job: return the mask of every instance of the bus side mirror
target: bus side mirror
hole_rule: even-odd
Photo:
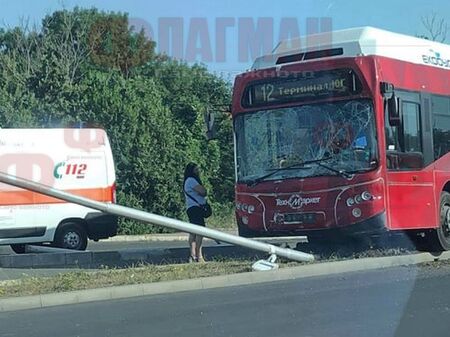
[[[380,82],[380,88],[381,92],[385,101],[385,108],[387,109],[388,113],[389,124],[392,126],[400,126],[401,122],[401,115],[402,111],[401,110],[402,104],[401,99],[395,96],[395,89],[393,83],[384,82]]]
[[[392,126],[400,126],[401,124],[401,118],[402,110],[401,112],[402,103],[401,99],[395,96],[394,92],[391,97],[387,102],[388,116],[389,120],[389,124]]]
[[[386,82],[382,82],[381,81],[380,86],[381,93],[385,99],[387,99],[391,98],[394,92],[394,85],[391,83]]]
[[[215,117],[214,113],[207,109],[207,111],[204,115],[204,117],[206,128],[206,137],[208,141],[216,139],[216,130]]]

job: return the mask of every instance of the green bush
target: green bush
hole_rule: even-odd
[[[0,31],[0,127],[66,127],[81,121],[87,124],[104,128],[109,135],[115,160],[117,179],[118,203],[166,216],[185,220],[184,199],[182,191],[184,166],[191,161],[197,162],[202,169],[202,177],[216,212],[210,222],[215,227],[227,226],[232,223],[233,177],[233,153],[231,120],[227,115],[219,116],[220,127],[217,140],[208,142],[205,137],[203,115],[208,106],[222,106],[230,103],[230,84],[211,74],[201,65],[188,65],[157,54],[154,50],[155,44],[145,39],[143,32],[135,32],[129,28],[127,15],[122,13],[106,13],[91,9],[87,10],[76,8],[71,11],[57,11],[43,19],[41,30],[32,31],[19,27]],[[165,232],[164,228],[140,224],[123,218],[120,222],[120,234],[140,234],[152,232]]]

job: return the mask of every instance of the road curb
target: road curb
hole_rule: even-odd
[[[186,263],[189,254],[187,246],[182,248],[158,248],[150,249],[144,248],[110,251],[86,251],[80,252],[76,251],[66,252],[61,252],[31,253],[20,255],[10,255],[0,256],[0,268],[82,268],[95,269],[105,267],[124,267],[141,264]],[[241,257],[245,257],[253,259],[257,257],[261,258],[264,254],[246,248],[223,244],[223,245],[211,247],[204,247],[204,253],[209,257],[227,257],[232,258]]]
[[[89,302],[118,299],[142,296],[172,293],[196,290],[202,290],[269,282],[345,273],[411,265],[439,260],[450,260],[450,252],[446,252],[437,258],[427,253],[400,256],[359,259],[311,264],[265,272],[251,272],[221,276],[193,279],[122,286],[85,290],[12,298],[0,299],[0,312],[50,307],[60,305],[80,304]]]
[[[177,234],[159,234],[137,235],[120,235],[109,238],[101,241],[104,242],[134,242],[141,241],[156,242],[179,241],[184,241],[188,239],[188,234],[184,233],[179,233]]]
[[[154,242],[177,241],[184,241],[188,239],[189,233],[174,233],[172,234],[157,234],[135,235],[119,235],[106,239],[102,240],[102,242],[131,242],[144,241]],[[237,235],[237,230],[217,229],[222,232],[230,234]],[[205,240],[212,240],[210,239],[205,237]]]

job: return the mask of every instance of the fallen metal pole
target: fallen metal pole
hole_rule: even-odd
[[[114,204],[100,202],[68,193],[45,185],[0,172],[0,182],[1,182],[49,196],[94,209],[107,213],[129,218],[147,223],[159,225],[175,229],[181,231],[199,235],[225,242],[272,254],[292,260],[303,262],[309,262],[314,260],[314,256],[306,253],[284,248],[226,233],[216,230],[192,224],[162,216]]]

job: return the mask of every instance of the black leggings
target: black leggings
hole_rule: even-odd
[[[205,223],[203,215],[203,211],[201,207],[198,206],[194,206],[187,209],[187,213],[189,220],[190,223],[195,224],[202,226],[205,226]]]

